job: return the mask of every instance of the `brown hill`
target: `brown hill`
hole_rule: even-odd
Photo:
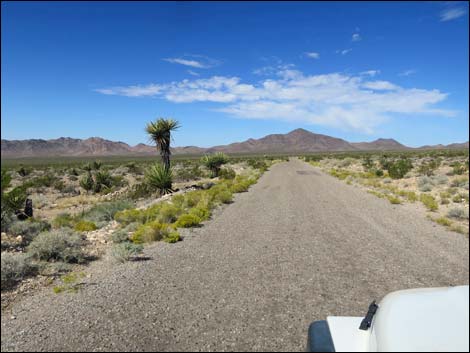
[[[351,143],[342,139],[320,134],[316,134],[303,129],[297,129],[285,134],[271,134],[259,139],[251,139],[241,142],[207,148],[203,148],[195,146],[178,147],[172,148],[172,153],[183,155],[194,155],[215,152],[224,152],[229,154],[242,153],[298,153],[340,151],[402,150],[410,148],[392,139],[380,139],[370,142]],[[62,138],[47,140],[38,139],[20,140],[1,140],[1,158],[85,156],[118,156],[151,155],[157,153],[156,148],[142,143],[135,146],[131,146],[123,142],[115,142],[96,137],[86,139]],[[418,149],[449,148],[469,148],[469,142],[446,145],[424,146]]]
[[[371,142],[367,142],[351,143],[356,149],[361,150],[367,151],[372,150],[396,150],[407,149],[408,147],[400,143],[393,139],[386,139],[380,138],[376,140]]]

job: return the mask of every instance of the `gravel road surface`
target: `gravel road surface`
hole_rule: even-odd
[[[469,284],[469,237],[448,231],[426,219],[412,208],[405,205],[394,205],[338,180],[305,163],[295,160],[275,165],[246,193],[237,195],[234,203],[222,209],[203,227],[188,231],[184,241],[177,244],[154,243],[145,249],[146,261],[117,264],[108,259],[91,263],[82,291],[55,295],[50,287],[22,300],[2,314],[1,346],[3,351],[25,350],[30,351],[192,351],[197,350],[254,351],[301,351],[305,349],[307,327],[311,321],[325,319],[327,315],[344,315],[363,316],[372,300],[379,300],[388,292],[401,289]]]

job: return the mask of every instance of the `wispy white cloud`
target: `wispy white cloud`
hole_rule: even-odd
[[[345,55],[352,51],[352,48],[347,48],[349,49],[337,50],[336,51],[337,54]]]
[[[354,33],[352,36],[352,41],[355,42],[360,41],[362,39],[359,33]]]
[[[242,118],[276,120],[312,124],[371,133],[377,126],[399,114],[404,115],[423,115],[454,116],[455,112],[438,108],[434,105],[446,100],[447,94],[434,89],[405,88],[391,82],[371,80],[366,77],[375,75],[352,75],[337,73],[318,75],[307,75],[296,69],[289,67],[274,72],[273,76],[254,83],[244,83],[239,77],[215,76],[205,79],[184,80],[175,82],[124,87],[116,87],[100,89],[96,92],[134,97],[141,96],[153,96],[175,103],[210,102],[218,105],[213,110]]]
[[[398,90],[400,87],[387,81],[370,81],[363,84],[362,83],[362,87],[374,90]]]
[[[192,70],[187,70],[188,73],[193,76],[200,76],[200,74]]]
[[[318,59],[320,58],[320,54],[316,52],[306,52],[305,55],[310,58],[314,59]]]
[[[410,69],[399,73],[398,75],[401,76],[408,76],[412,75],[416,73],[416,70],[412,69]]]
[[[216,66],[220,64],[219,60],[214,59],[201,55],[185,55],[181,57],[171,58],[164,58],[163,60],[171,63],[178,64],[195,68],[204,69],[210,68]]]
[[[369,71],[364,71],[359,74],[362,75],[366,75],[372,77],[376,76],[376,75],[380,74],[380,70],[367,70]]]
[[[467,13],[467,9],[463,6],[459,5],[456,6],[455,3],[451,3],[451,7],[444,9],[440,14],[440,22],[444,22],[452,20],[459,18],[463,16]]]

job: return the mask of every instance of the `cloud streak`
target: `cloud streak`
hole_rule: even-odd
[[[172,58],[167,58],[161,59],[170,63],[183,65],[194,68],[202,69],[206,69],[214,67],[220,64],[220,61],[201,55],[186,55],[182,57]]]
[[[310,58],[314,59],[318,59],[320,58],[320,54],[316,52],[306,52],[305,55]]]
[[[435,89],[431,90],[415,88],[405,88],[388,81],[371,80],[377,70],[372,70],[366,75],[351,75],[336,73],[317,75],[307,75],[291,67],[280,69],[271,76],[255,83],[242,82],[238,77],[217,76],[201,79],[185,80],[167,83],[105,88],[95,91],[108,95],[119,95],[131,97],[156,97],[175,103],[187,103],[204,102],[213,104],[212,110],[245,119],[262,119],[314,124],[346,130],[372,133],[376,127],[398,115],[405,116],[414,115],[455,116],[455,111],[440,109],[434,105],[446,100],[447,94]]]
[[[465,15],[467,12],[466,8],[460,6],[458,7],[452,7],[441,11],[440,16],[440,21],[443,22],[450,21],[461,17]]]

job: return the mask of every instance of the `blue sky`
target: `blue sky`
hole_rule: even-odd
[[[410,146],[467,141],[469,132],[468,69],[468,6],[467,2],[343,2],[331,3],[283,2],[266,3],[114,2],[30,2],[2,2],[2,58],[1,123],[3,139],[54,138],[65,136],[80,138],[95,136],[135,144],[148,141],[144,131],[145,123],[160,116],[178,119],[183,127],[174,134],[174,145],[210,146],[261,137],[271,133],[285,133],[298,127],[352,141],[370,141],[379,137],[392,138]]]

